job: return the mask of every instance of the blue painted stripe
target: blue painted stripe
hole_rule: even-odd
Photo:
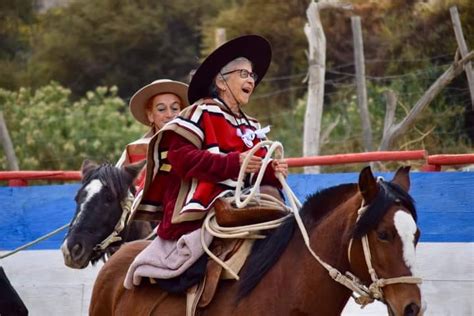
[[[416,203],[420,228],[422,232],[421,241],[428,242],[474,242],[474,172],[455,172],[429,173],[415,172],[411,174],[411,187],[410,192]],[[340,184],[358,181],[358,173],[344,173],[340,174],[302,175],[289,175],[288,182],[298,198],[302,201],[309,195],[321,189]],[[376,176],[383,176],[387,181],[393,177],[393,173],[377,173]]]
[[[411,173],[412,188],[410,192],[415,199],[418,211],[420,227],[422,231],[421,241],[428,242],[474,242],[474,173],[465,172],[423,173]],[[80,184],[37,186],[16,188],[0,187],[0,250],[8,250],[13,249],[39,237],[69,222],[73,216],[75,208],[74,197]],[[289,176],[288,182],[301,202],[309,195],[321,189],[343,183],[357,182],[358,173],[342,173],[338,174],[303,175],[297,174]],[[55,249],[59,248],[66,232],[62,232],[36,245],[31,249]],[[393,174],[380,173],[385,178],[390,180]]]
[[[0,250],[13,249],[52,231],[57,228],[62,226],[71,220],[75,210],[75,206],[74,197],[80,186],[79,184],[69,184],[65,185],[56,185],[21,187],[0,187]],[[65,230],[52,237],[32,247],[31,249],[56,249],[60,247],[65,235]]]

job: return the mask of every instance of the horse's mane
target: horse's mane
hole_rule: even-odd
[[[379,186],[378,194],[358,221],[353,232],[353,238],[359,239],[371,230],[375,228],[385,214],[384,212],[388,209],[390,205],[395,204],[404,206],[411,213],[416,223],[417,219],[417,215],[414,201],[411,196],[398,185],[390,182],[386,182],[382,180],[378,182]]]
[[[237,301],[248,295],[279,258],[287,246],[295,231],[296,223],[294,218],[292,217],[268,235],[265,239],[257,240],[252,247],[252,251],[248,259],[240,281],[240,285],[237,297]],[[357,184],[342,184],[337,186],[324,189],[309,196],[302,207],[300,213],[305,226],[309,231],[337,205],[356,192]]]
[[[237,301],[248,295],[255,287],[263,277],[278,260],[293,236],[295,232],[296,223],[294,217],[290,219],[273,231],[264,239],[256,241],[253,247],[245,268],[243,272],[237,297]],[[379,189],[377,195],[361,218],[360,218],[355,227],[353,233],[354,238],[360,238],[377,225],[392,204],[397,204],[402,205],[409,210],[416,221],[417,217],[416,211],[413,200],[409,194],[402,189],[399,185],[392,183],[383,181],[379,181]],[[349,183],[340,185],[322,190],[308,197],[301,209],[300,213],[304,224],[308,232],[320,223],[322,219],[334,209],[338,205],[342,203],[352,196],[357,192],[358,188],[357,183]]]
[[[127,191],[129,188],[133,191],[135,190],[134,186],[129,186],[133,179],[127,174],[120,169],[109,163],[102,163],[95,168],[86,173],[83,177],[82,183],[83,181],[82,189],[92,180],[97,179],[101,181],[111,191],[114,196],[114,199],[122,200],[126,197]]]

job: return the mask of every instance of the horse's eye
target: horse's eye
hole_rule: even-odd
[[[382,241],[387,242],[389,241],[390,237],[389,233],[386,231],[377,231],[377,235],[378,239]]]

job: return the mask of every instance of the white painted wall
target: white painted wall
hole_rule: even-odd
[[[102,264],[82,270],[77,270],[66,267],[63,262],[62,254],[60,250],[31,250],[17,253],[0,261],[0,265],[4,267],[5,272],[27,307],[29,311],[29,316],[81,316],[88,315],[88,308],[93,284],[96,276]]]
[[[84,270],[74,270],[64,266],[62,256],[59,250],[40,250],[36,251],[25,251],[4,259],[0,261],[11,282],[24,301],[32,316],[82,316],[88,314],[88,307],[92,286],[99,267],[89,267]],[[424,278],[422,289],[424,298],[428,305],[425,316],[433,315],[438,316],[474,316],[474,243],[420,243],[417,252],[417,267],[420,276]],[[379,303],[375,303],[362,310],[352,300],[344,311],[343,316],[368,315],[387,315],[385,307]]]

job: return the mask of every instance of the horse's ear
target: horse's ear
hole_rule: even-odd
[[[411,167],[409,166],[401,166],[396,172],[393,179],[392,178],[392,183],[398,184],[400,186],[407,192],[408,192],[410,187],[410,183],[409,172]]]
[[[146,164],[146,160],[143,160],[138,162],[124,166],[123,169],[126,172],[134,179],[136,178],[142,169],[145,165]]]
[[[363,197],[365,202],[365,204],[370,204],[376,196],[378,192],[378,189],[377,184],[370,167],[368,167],[370,166],[366,167],[360,172],[358,186],[359,186],[359,190]]]
[[[81,169],[81,173],[82,177],[83,177],[87,174],[92,170],[96,168],[97,168],[98,165],[94,162],[88,159],[85,159],[82,164]]]

